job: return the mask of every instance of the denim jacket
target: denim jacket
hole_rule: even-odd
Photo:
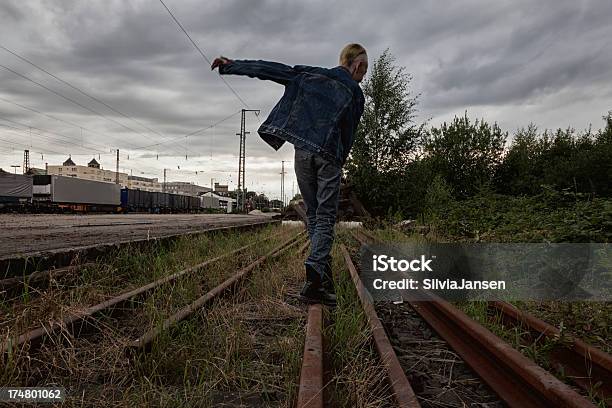
[[[356,130],[364,108],[364,96],[359,84],[353,80],[348,70],[340,66],[331,69],[298,65],[292,67],[280,63],[257,60],[236,60],[220,66],[220,74],[228,74],[243,75],[276,82],[285,86],[285,93],[258,130],[259,136],[277,151],[286,141],[293,143],[295,147],[315,153],[340,166],[344,165],[353,143]]]

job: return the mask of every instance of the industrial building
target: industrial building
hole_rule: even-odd
[[[198,185],[193,183],[187,182],[176,181],[174,182],[165,182],[165,192],[177,194],[181,194],[192,195],[197,196],[211,191],[211,188]]]
[[[225,209],[227,213],[231,213],[236,205],[236,199],[229,197],[223,196],[213,193],[209,191],[209,192],[202,194],[203,202],[216,204],[220,208]]]
[[[117,171],[102,169],[94,157],[86,166],[82,165],[77,165],[70,157],[60,165],[47,165],[46,171],[48,175],[56,175],[68,177],[73,177],[88,180],[99,181],[103,182],[116,183],[117,177]],[[123,187],[147,191],[162,191],[162,187],[157,178],[148,178],[137,176],[131,176],[125,173],[119,172],[119,184]]]

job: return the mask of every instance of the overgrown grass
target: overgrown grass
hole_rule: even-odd
[[[301,308],[286,303],[286,295],[290,285],[301,278],[301,261],[287,255],[254,271],[252,279],[237,289],[237,296],[223,298],[167,331],[154,343],[152,352],[132,360],[124,352],[129,341],[222,281],[241,267],[272,249],[298,230],[279,227],[268,227],[264,231],[226,234],[217,237],[182,240],[168,248],[148,248],[141,251],[121,251],[103,261],[115,271],[123,271],[122,287],[95,287],[102,274],[85,272],[79,276],[86,287],[74,287],[63,300],[69,299],[71,308],[84,301],[88,290],[115,294],[174,272],[184,267],[281,231],[282,235],[254,246],[243,254],[223,259],[200,272],[157,289],[141,303],[134,302],[138,314],[120,322],[111,316],[100,317],[96,323],[100,330],[98,334],[78,340],[66,332],[54,338],[59,342],[29,356],[26,351],[11,353],[3,362],[2,383],[11,386],[57,383],[67,387],[72,397],[66,406],[77,406],[86,400],[86,406],[119,406],[214,406],[220,401],[235,403],[248,400],[272,402],[280,406],[289,406],[294,396],[301,359],[303,315]],[[273,324],[274,331],[260,335],[269,325],[261,323],[281,317],[282,324]],[[257,342],[263,338],[267,339],[264,345]],[[280,370],[272,369],[279,363]]]
[[[570,336],[578,337],[608,353],[612,351],[611,339],[612,317],[612,303],[605,302],[514,302],[514,306],[533,314],[560,329],[562,335],[558,338],[532,338],[526,327],[501,324],[501,316],[489,314],[486,301],[459,302],[457,306],[478,322],[506,341],[526,356],[542,367],[552,372],[563,381],[568,381],[564,374],[554,369],[549,360],[550,351],[567,341]],[[469,239],[464,235],[441,236],[429,233],[426,237],[416,233],[407,236],[391,223],[386,223],[380,228],[369,232],[376,238],[388,243],[396,243],[445,240],[474,242],[474,235]],[[558,231],[576,230],[574,228],[562,229],[551,228],[544,235],[540,235],[533,230],[538,224],[530,226],[532,230],[523,224],[524,236],[547,236],[552,239],[559,239],[564,235]],[[596,399],[594,389],[585,394],[596,404],[603,407],[606,403]],[[499,229],[489,233],[481,234],[480,239],[487,240],[499,236]],[[472,214],[482,211],[488,214],[488,210],[478,209],[462,209],[464,214]],[[492,218],[510,216],[490,214]],[[522,222],[529,222],[534,215],[530,214],[527,220]],[[550,217],[560,217],[560,214],[554,214]],[[524,207],[520,212],[530,210]]]
[[[335,276],[335,287],[337,298],[337,307],[330,311],[330,324],[325,330],[325,345],[330,364],[327,391],[332,406],[347,407],[382,407],[393,406],[392,394],[386,379],[386,374],[375,349],[367,321],[339,247],[340,243],[353,243],[352,238],[344,231],[340,230],[336,245],[333,250],[333,268]]]
[[[566,377],[565,373],[556,369],[551,363],[549,357],[551,352],[557,348],[571,343],[571,337],[576,335],[567,330],[561,324],[560,331],[560,336],[555,338],[543,336],[534,338],[528,327],[521,324],[515,325],[507,325],[503,323],[501,313],[491,313],[488,311],[487,302],[463,302],[456,305],[469,316],[498,336],[510,344],[516,349],[543,368],[554,374],[560,380],[570,384],[570,379]],[[596,392],[596,385],[587,391],[585,396],[591,400],[596,406],[604,408],[608,406],[606,402],[597,397]],[[524,310],[528,310],[527,303],[521,303],[516,306]],[[529,302],[531,307],[537,304],[536,302]]]
[[[4,312],[0,320],[0,329],[3,337],[7,336],[9,331],[14,334],[39,326],[41,322],[58,319],[67,312],[106,300],[113,295],[135,288],[175,272],[251,242],[262,238],[271,233],[273,227],[269,226],[260,230],[240,234],[220,232],[192,237],[183,237],[167,245],[155,243],[148,247],[123,247],[112,253],[98,259],[95,265],[84,267],[74,274],[50,282],[48,288],[35,291],[36,297],[32,296],[32,288],[24,287],[24,294],[28,293],[27,298],[23,295],[14,299],[4,300],[3,305]],[[250,253],[252,257],[257,248],[251,248]]]

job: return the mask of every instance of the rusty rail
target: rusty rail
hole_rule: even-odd
[[[382,324],[376,312],[369,293],[363,284],[347,249],[342,243],[341,249],[347,266],[357,291],[359,299],[366,314],[367,318],[378,352],[387,372],[388,377],[395,397],[400,408],[410,408],[421,407],[395,353]]]
[[[271,251],[240,270],[225,281],[163,321],[162,325],[149,330],[139,338],[130,343],[129,348],[135,350],[148,350],[153,341],[162,333],[179,322],[183,320],[219,296],[251,274],[256,267],[264,263],[267,259],[274,258],[297,243],[299,237],[306,232],[304,230],[277,247]]]
[[[37,271],[25,276],[21,276],[3,279],[0,280],[0,290],[4,290],[8,291],[27,285],[25,284],[32,285],[47,281],[51,279],[74,273],[75,272],[80,269],[96,265],[94,262],[89,262],[81,264],[73,265],[60,268],[41,271]]]
[[[310,243],[310,241],[309,240],[305,240],[307,241],[298,249],[298,253],[301,255],[303,255],[306,251]]]
[[[323,324],[323,307],[319,304],[309,305],[302,367],[301,370],[297,406],[299,408],[322,408],[324,403],[323,400],[323,340],[322,336]]]
[[[612,401],[612,356],[599,349],[592,346],[577,338],[568,338],[567,341],[561,341],[554,345],[549,354],[550,359],[554,366],[568,378],[588,392],[593,392],[604,401]],[[522,311],[510,304],[502,301],[493,301],[488,304],[490,309],[500,313],[504,322],[517,326],[523,324],[531,333],[535,332],[538,338],[544,336],[551,339],[561,339],[562,335],[557,328],[545,322],[526,312]]]
[[[41,344],[44,339],[61,330],[66,329],[75,332],[79,332],[96,315],[103,311],[117,307],[139,296],[143,295],[164,284],[170,283],[183,276],[198,271],[210,264],[218,261],[222,259],[241,252],[253,246],[277,236],[282,233],[278,233],[257,242],[247,245],[205,261],[201,263],[178,272],[117,296],[113,298],[90,307],[80,312],[74,313],[60,321],[51,322],[48,326],[44,325],[20,335],[15,341],[9,339],[7,343],[1,345],[0,352],[6,352],[27,344],[32,348]]]
[[[559,408],[574,408],[595,407],[592,403],[501,339],[449,303],[429,292],[421,290],[419,294],[428,298],[428,301],[408,301],[413,308],[498,395],[509,407],[528,408],[554,407]],[[356,239],[364,244],[363,236]]]

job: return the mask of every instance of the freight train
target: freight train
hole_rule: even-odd
[[[159,192],[154,192],[123,188],[116,184],[55,175],[20,175],[8,173],[0,170],[0,211],[29,212],[101,212],[118,213],[137,212],[160,213],[191,213],[200,212],[212,209],[219,209],[219,200],[215,197],[183,195]]]

